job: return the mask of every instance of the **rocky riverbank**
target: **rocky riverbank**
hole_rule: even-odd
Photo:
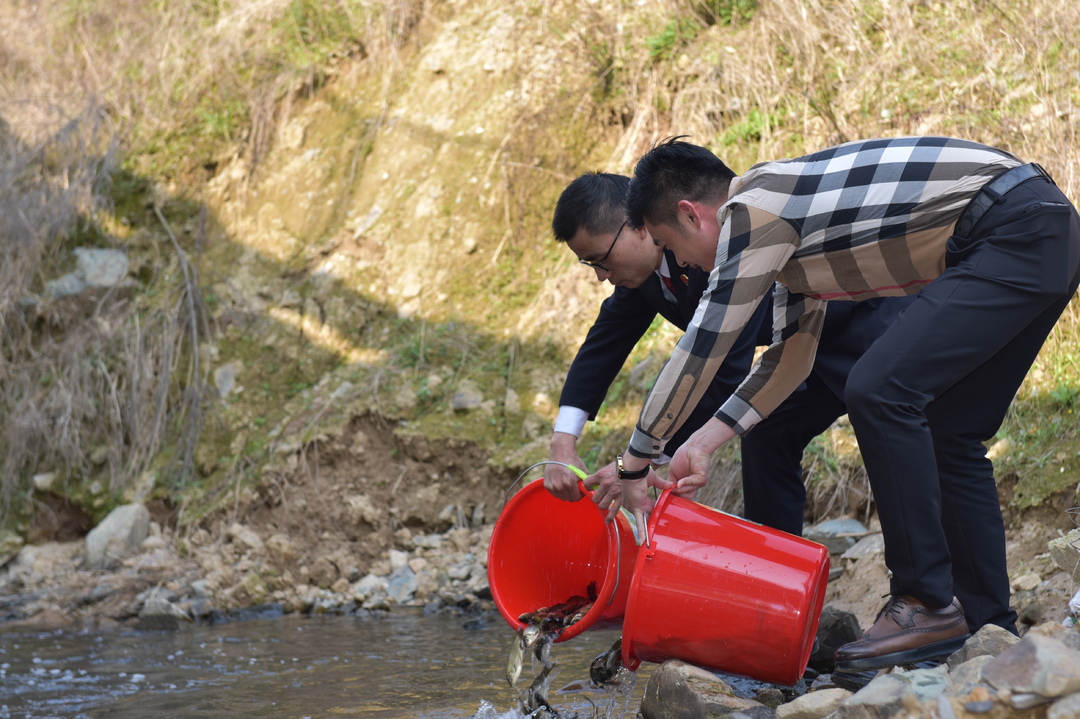
[[[264,534],[249,524],[224,522],[180,536],[155,520],[143,504],[121,506],[82,539],[23,546],[10,554],[0,573],[0,631],[146,629],[183,630],[184,624],[287,614],[388,612],[403,606],[460,611],[499,620],[491,598],[486,565],[492,522],[457,515],[444,531],[415,531],[399,526],[393,544],[361,570],[340,560],[346,553],[327,539],[317,554],[283,533]],[[942,668],[886,671],[863,688],[830,676],[828,659],[816,655],[809,678],[796,688],[762,686],[751,696],[714,675],[673,660],[653,673],[640,711],[645,718],[728,716],[791,719],[877,717],[1071,717],[1080,695],[1080,633],[1066,626],[1069,601],[1080,579],[1066,568],[1075,532],[1041,544],[1043,551],[1034,554],[1042,537],[1062,533],[1030,526],[1010,532],[1011,566],[1017,566],[1013,594],[1022,619],[1023,641],[983,631]],[[887,587],[878,532],[845,518],[807,528],[807,535],[829,547],[833,566],[820,638],[826,644],[869,625]]]

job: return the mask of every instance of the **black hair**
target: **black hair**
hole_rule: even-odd
[[[737,176],[729,167],[708,149],[681,140],[687,135],[669,137],[656,145],[640,158],[634,169],[634,175],[628,190],[626,208],[629,225],[636,227],[642,226],[646,217],[653,224],[675,225],[677,220],[677,203],[683,199],[699,202],[716,203],[726,199],[731,179]]]
[[[617,232],[619,225],[626,220],[625,202],[630,179],[626,176],[608,173],[591,172],[578,177],[565,188],[558,199],[552,221],[552,228],[555,239],[561,242],[568,242],[583,228],[589,233],[595,235]]]

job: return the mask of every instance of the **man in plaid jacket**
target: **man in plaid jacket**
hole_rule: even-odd
[[[683,489],[705,484],[711,452],[769,415],[806,377],[814,360],[826,302],[918,294],[917,298],[851,369],[845,398],[873,491],[885,541],[885,561],[891,572],[891,597],[865,636],[837,650],[837,670],[853,672],[944,657],[963,644],[969,632],[991,622],[1016,633],[1006,565],[1004,529],[991,465],[982,442],[994,436],[1011,401],[1054,324],[1080,284],[1080,218],[1071,203],[1039,165],[1026,164],[1008,152],[972,142],[944,137],[907,137],[851,142],[795,159],[757,164],[739,178],[710,151],[675,138],[654,147],[637,164],[628,199],[629,224],[647,228],[657,243],[674,252],[680,262],[711,271],[710,283],[694,318],[646,400],[626,453],[619,456],[621,487],[593,500],[616,511],[621,502],[644,525],[648,504],[649,464],[690,409],[748,318],[774,288],[773,344],[718,412],[673,455],[669,477]]]

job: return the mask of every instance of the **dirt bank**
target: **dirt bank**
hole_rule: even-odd
[[[176,527],[177,509],[151,503],[153,523],[139,549],[106,570],[87,570],[85,540],[72,534],[80,519],[74,511],[65,518],[63,503],[43,503],[43,517],[35,524],[37,543],[26,546],[0,570],[0,630],[51,628],[104,628],[137,625],[150,599],[165,600],[189,620],[214,621],[228,618],[229,613],[270,606],[281,612],[342,612],[391,610],[394,605],[457,606],[476,611],[493,611],[485,570],[488,541],[506,492],[520,471],[493,468],[477,445],[457,440],[430,440],[400,432],[395,423],[370,414],[352,419],[339,433],[288,454],[279,473],[267,475],[256,491],[240,492],[221,510],[195,527]],[[1077,587],[1071,576],[1049,557],[1046,543],[1073,528],[1061,500],[1023,513],[1007,512],[1009,564],[1016,607],[1025,626],[1049,621],[1060,622]],[[868,541],[869,551],[833,558],[835,576],[829,586],[829,602],[856,614],[863,626],[869,625],[889,587],[879,547]],[[871,516],[868,537],[877,527]]]

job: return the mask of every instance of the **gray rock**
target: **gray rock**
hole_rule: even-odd
[[[850,559],[854,560],[869,556],[873,556],[884,552],[884,542],[882,533],[874,533],[861,538],[857,541],[841,555],[841,559]]]
[[[17,556],[24,544],[23,538],[19,535],[9,531],[0,531],[0,566],[1,568]]]
[[[74,273],[68,273],[56,279],[46,281],[46,291],[54,297],[59,298],[80,294],[86,289],[86,283]]]
[[[932,669],[919,669],[906,672],[899,670],[877,676],[865,687],[849,698],[840,703],[832,717],[836,719],[880,719],[900,715],[911,702],[922,703],[936,701],[947,688],[946,666],[942,666]]]
[[[825,521],[807,528],[804,534],[805,538],[823,545],[834,555],[843,553],[853,547],[857,539],[868,532],[867,528],[855,519],[835,519]]]
[[[81,247],[74,250],[77,260],[76,275],[81,277],[89,287],[106,288],[117,285],[126,277],[129,266],[129,260],[125,253],[119,250],[103,248],[85,248]]]
[[[731,686],[715,675],[703,669],[678,660],[667,660],[655,670],[646,686],[640,709],[644,719],[705,719],[729,716],[739,712],[759,712],[754,716],[760,716],[761,709],[773,711],[757,702],[737,695]]]
[[[996,656],[1000,654],[1007,648],[1020,641],[1018,637],[1010,632],[996,625],[985,625],[966,641],[963,647],[950,656],[947,661],[950,667],[955,667],[976,657],[985,655]]]
[[[840,609],[828,604],[823,610],[819,622],[814,650],[810,657],[808,665],[820,673],[832,672],[835,664],[834,656],[837,649],[844,644],[857,640],[862,633],[858,620],[853,613]]]
[[[949,674],[949,688],[946,692],[951,696],[963,697],[970,694],[973,689],[978,686],[990,687],[983,680],[982,672],[986,665],[995,658],[991,655],[987,654],[974,657],[962,663],[952,665]]]
[[[380,591],[374,594],[363,602],[361,606],[363,609],[370,610],[388,610],[392,607],[389,598],[385,592]]]
[[[998,689],[1007,691],[1011,697],[1010,702],[1014,707],[1023,708],[1080,691],[1080,651],[1070,648],[1059,640],[1039,634],[1029,633],[1020,641],[1002,652],[982,670],[984,679]]]
[[[315,559],[310,568],[309,581],[316,586],[323,589],[329,588],[336,582],[340,575],[338,568],[334,563],[327,558],[320,556]]]
[[[447,571],[448,577],[452,580],[466,580],[471,576],[473,569],[473,562],[466,559],[448,566]]]
[[[1047,545],[1050,556],[1057,564],[1070,574],[1074,582],[1080,583],[1080,552],[1072,544],[1080,539],[1080,529],[1074,529],[1064,536],[1051,540]]]
[[[1080,716],[1080,693],[1075,693],[1069,695],[1054,702],[1047,710],[1046,719],[1074,719]]]
[[[784,693],[778,688],[770,685],[766,685],[758,688],[754,691],[753,699],[767,707],[775,708],[784,703],[785,699]]]
[[[776,710],[767,706],[763,705],[737,711],[731,714],[727,715],[728,719],[775,719],[776,715]]]
[[[850,691],[840,688],[832,688],[813,692],[809,692],[776,709],[776,719],[821,719],[836,710],[841,703],[853,695]]]
[[[396,604],[400,605],[408,603],[412,598],[418,587],[418,581],[415,573],[407,567],[401,567],[393,572],[389,579],[387,590],[387,596]]]
[[[91,569],[106,569],[116,565],[120,560],[137,552],[142,542],[148,536],[150,516],[146,507],[140,504],[128,504],[116,508],[96,527],[89,532],[85,539],[87,567]]]
[[[265,548],[270,558],[282,566],[286,566],[292,563],[297,557],[297,551],[294,544],[286,535],[280,534],[273,534],[265,541]]]
[[[164,597],[155,595],[145,601],[138,615],[138,628],[142,630],[166,630],[173,631],[192,621],[191,617],[182,609]]]
[[[74,250],[76,257],[76,270],[57,279],[46,281],[46,290],[55,297],[63,297],[79,294],[89,287],[96,288],[108,288],[118,284],[126,277],[129,267],[128,255],[119,250],[104,248],[87,248],[81,247]]]
[[[387,580],[374,574],[368,574],[353,584],[353,598],[358,602],[362,603],[379,592],[385,594],[388,586]]]
[[[412,545],[417,548],[437,550],[441,548],[443,539],[442,535],[436,534],[429,534],[425,535],[417,535],[412,538]]]
[[[455,411],[466,411],[476,409],[480,407],[484,400],[483,394],[479,386],[475,381],[466,379],[460,382],[450,401],[451,408]]]
[[[239,523],[234,523],[227,529],[227,534],[234,544],[242,545],[258,553],[262,552],[265,546],[262,540],[255,531]]]
[[[218,391],[219,397],[224,398],[228,397],[237,386],[236,381],[237,375],[243,365],[239,362],[231,362],[215,369],[213,374],[214,378],[214,384]]]
[[[36,491],[47,492],[52,491],[58,475],[54,472],[46,472],[44,473],[35,474],[32,478],[32,482]]]

